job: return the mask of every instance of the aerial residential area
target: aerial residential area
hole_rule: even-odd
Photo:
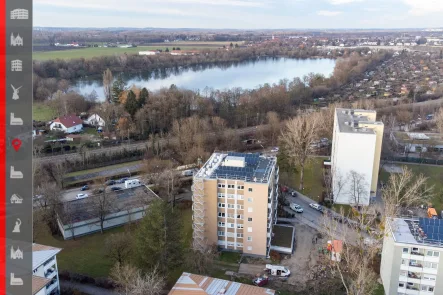
[[[300,0],[275,6],[277,1],[248,0],[230,1],[129,1],[115,19],[102,14],[96,20],[93,12],[104,5],[96,0],[64,6],[50,1],[36,4],[33,34],[33,138],[23,133],[22,142],[33,142],[33,295],[165,294],[176,295],[262,295],[434,295],[443,294],[443,204],[443,29],[437,25],[443,9],[439,3],[435,8],[425,0],[421,6],[405,1],[385,1],[384,5],[374,7],[367,1],[319,1],[311,6]],[[382,12],[400,20],[395,26],[376,16]],[[21,248],[6,249],[13,259],[22,259]],[[61,12],[51,23],[44,16],[51,9]],[[24,198],[13,194],[10,204],[21,204]],[[240,21],[239,12],[250,18]],[[120,11],[107,6],[105,12]],[[157,8],[143,8],[156,2]],[[19,89],[11,85],[16,96]]]

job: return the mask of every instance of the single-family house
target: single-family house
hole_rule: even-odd
[[[84,123],[90,125],[98,127],[103,127],[105,126],[105,122],[98,114],[94,113],[95,114],[91,114],[85,121],[84,119]]]
[[[67,115],[67,116],[56,118],[50,125],[50,130],[58,130],[63,131],[66,133],[74,133],[82,131],[83,127],[83,123],[82,121],[78,116],[74,115]]]

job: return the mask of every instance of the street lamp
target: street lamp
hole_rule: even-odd
[[[131,174],[129,168],[127,170],[129,174],[129,177],[131,177]]]

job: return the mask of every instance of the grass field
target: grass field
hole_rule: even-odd
[[[56,112],[47,104],[39,102],[35,103],[33,103],[33,120],[38,121],[49,121],[56,117]]]
[[[120,164],[113,165],[97,168],[87,170],[83,170],[69,173],[64,176],[66,177],[80,176],[86,174],[87,174],[104,171],[109,170],[113,170],[118,168],[140,164],[142,163],[141,159],[140,161],[127,162]]]
[[[138,54],[139,51],[154,50],[160,49],[165,51],[167,47],[170,51],[174,47],[180,47],[181,50],[192,50],[211,49],[215,49],[229,43],[228,42],[224,42],[218,45],[213,43],[206,43],[202,42],[194,45],[188,45],[180,43],[169,44],[165,46],[165,42],[160,45],[146,46],[142,46],[131,48],[116,48],[94,47],[88,48],[67,50],[51,51],[37,51],[33,52],[33,59],[36,60],[65,59],[83,58],[87,59],[95,57],[104,56],[108,56],[116,54]]]
[[[103,234],[99,233],[77,238],[76,240],[69,240],[65,241],[60,237],[55,237],[51,235],[45,225],[41,224],[42,229],[38,230],[36,238],[36,243],[62,248],[62,250],[57,256],[58,267],[60,271],[66,270],[73,272],[90,276],[95,278],[100,277],[107,277],[114,263],[106,255],[104,248],[104,242],[107,236],[113,233],[119,233],[124,231],[125,227],[123,226],[107,230]],[[192,209],[182,209],[182,221],[184,232],[183,246],[188,248],[192,234]],[[185,269],[177,269],[177,271],[169,275],[168,282],[175,282]]]
[[[443,208],[443,167],[435,166],[420,165],[406,164],[398,164],[398,166],[406,166],[411,169],[413,173],[417,175],[421,173],[428,178],[428,186],[434,186],[433,197],[431,202],[439,213]],[[387,181],[389,177],[389,173],[383,170],[380,175],[380,180]]]
[[[317,157],[312,159],[311,163],[305,167],[304,180],[304,189],[302,193],[307,196],[314,200],[318,200],[318,197],[322,195],[323,189],[322,181],[323,179],[323,161],[327,157]],[[299,171],[284,171],[280,170],[280,183],[288,186],[297,190],[299,189],[300,178]]]

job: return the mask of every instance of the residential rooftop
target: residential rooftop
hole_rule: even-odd
[[[443,220],[437,219],[424,218],[420,217],[421,218],[395,218],[388,220],[388,225],[392,233],[394,242],[418,245],[427,245],[435,247],[443,248]]]
[[[226,295],[274,295],[275,291],[271,289],[263,288],[226,280],[218,279],[184,272],[169,293],[169,295],[217,295],[221,294]]]
[[[43,245],[34,243],[32,246],[32,254],[33,266],[33,270],[37,269],[38,267],[59,253],[59,252],[63,249],[50,246]]]
[[[369,114],[375,116],[376,112],[375,110],[351,109],[336,108],[337,118],[340,132],[348,133],[371,134],[375,134],[374,130],[371,128],[362,127],[361,125],[367,124],[376,125],[383,125],[383,123],[379,121],[375,121],[369,118]]]
[[[257,153],[241,153],[229,152],[227,153],[213,153],[209,159],[196,175],[197,178],[214,179],[227,179],[242,180],[246,182],[251,182],[268,183],[272,170],[276,164],[276,157],[264,156]]]

